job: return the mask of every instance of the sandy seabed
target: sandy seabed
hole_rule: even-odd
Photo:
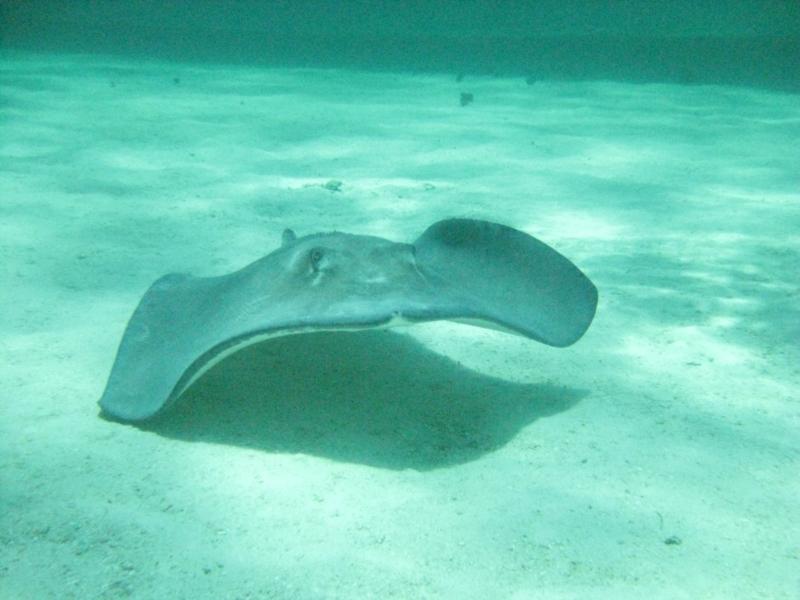
[[[799,598],[800,590],[800,99],[796,95],[725,87],[541,81],[317,70],[206,66],[82,56],[4,54],[0,64],[0,598],[460,598]],[[304,234],[335,229],[410,242],[432,222],[452,215],[499,221],[537,236],[578,263],[600,288],[599,314],[586,336],[569,349],[556,349],[502,333],[445,322],[387,331],[298,335],[256,345],[222,362],[193,386],[173,413],[142,429],[101,419],[97,405],[127,319],[149,283],[168,271],[213,275],[231,272],[277,247],[284,227]],[[473,93],[474,103],[460,106],[460,93]]]

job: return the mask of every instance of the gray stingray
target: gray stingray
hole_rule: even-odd
[[[597,302],[597,288],[572,262],[536,238],[501,224],[465,219],[448,219],[433,224],[412,244],[397,243],[378,237],[333,232],[298,237],[290,230],[284,231],[282,247],[237,271],[217,277],[201,278],[174,273],[160,278],[147,290],[127,325],[100,404],[105,414],[122,421],[146,420],[173,404],[196,379],[220,360],[243,347],[270,337],[326,330],[358,330],[445,319],[507,331],[556,347],[569,346],[581,337],[593,319]]]

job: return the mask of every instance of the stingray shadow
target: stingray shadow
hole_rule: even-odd
[[[174,439],[209,442],[253,448],[269,452],[302,453],[385,468],[427,470],[473,460],[507,443],[520,429],[539,418],[566,411],[588,392],[546,384],[518,384],[480,374],[429,350],[410,336],[384,331],[303,334],[274,339],[246,348],[215,366],[188,390],[175,409],[138,427]]]

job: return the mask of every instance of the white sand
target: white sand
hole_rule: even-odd
[[[76,598],[800,598],[800,348],[800,98],[748,89],[482,79],[326,71],[209,67],[90,58],[7,55],[2,59],[0,145],[0,598]],[[147,431],[101,420],[96,406],[128,316],[151,281],[170,270],[221,275],[275,249],[285,226],[306,233],[336,229],[410,241],[436,219],[455,215],[500,221],[536,235],[571,258],[596,282],[601,298],[597,319],[581,342],[563,351],[500,333],[443,322],[392,332],[299,336],[269,342],[237,354],[203,378],[161,430]],[[461,90],[475,94],[472,106],[458,106]],[[333,179],[343,182],[339,193],[320,186]]]

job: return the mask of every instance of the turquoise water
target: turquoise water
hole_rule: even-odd
[[[37,3],[4,7],[0,97],[0,598],[798,598],[798,443],[800,204],[800,133],[794,4],[739,3],[736,10],[715,12],[713,3],[672,4],[644,16],[632,5],[487,11],[482,5],[408,4],[390,15],[376,4],[298,4],[281,9],[240,4],[240,11],[135,4],[55,6]],[[356,332],[320,332],[278,337],[233,353],[202,376],[160,420],[129,425],[102,418],[98,406],[126,323],[151,282],[168,272],[218,277],[279,249],[286,227],[302,235],[335,230],[411,243],[433,222],[455,216],[500,222],[536,237],[568,257],[596,283],[600,298],[596,318],[582,339],[567,348],[553,348],[517,335],[446,321]]]

